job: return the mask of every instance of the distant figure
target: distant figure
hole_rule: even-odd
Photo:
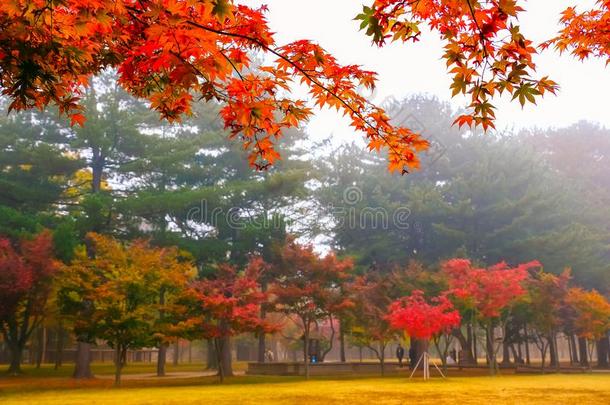
[[[273,352],[269,349],[267,349],[265,353],[265,357],[267,362],[273,362],[274,360],[274,356]]]
[[[412,344],[409,349],[409,365],[412,370],[416,365],[416,350],[414,346]]]
[[[398,344],[398,346],[396,349],[396,356],[398,359],[399,363],[399,367],[403,368],[403,360],[405,352],[403,346],[402,348],[401,344]]]

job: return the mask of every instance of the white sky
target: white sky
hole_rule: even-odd
[[[466,100],[458,97],[451,100],[449,86],[451,81],[442,59],[442,44],[436,33],[427,33],[419,43],[395,44],[379,49],[371,45],[370,39],[358,30],[358,22],[352,20],[361,10],[363,4],[370,4],[373,0],[309,0],[305,1],[285,0],[241,0],[240,3],[256,6],[265,4],[269,6],[268,18],[279,45],[298,39],[309,39],[317,42],[344,64],[359,64],[378,73],[378,89],[373,101],[381,102],[388,97],[402,98],[417,93],[426,93],[451,102],[457,107],[466,107]],[[598,122],[610,128],[610,104],[607,100],[610,90],[610,66],[606,69],[602,60],[589,60],[582,63],[567,55],[560,56],[551,50],[539,55],[536,61],[540,76],[548,75],[562,86],[558,96],[549,95],[538,102],[538,106],[528,105],[523,111],[517,102],[512,103],[507,100],[496,100],[498,129],[506,128],[564,126],[583,119]],[[557,22],[560,12],[572,4],[584,9],[591,6],[595,0],[530,0],[522,3],[526,9],[521,18],[521,28],[526,37],[538,42],[551,37],[558,29]],[[333,111],[323,111],[316,114],[308,126],[308,132],[316,137],[327,137],[331,132],[347,139],[354,135],[342,118]]]

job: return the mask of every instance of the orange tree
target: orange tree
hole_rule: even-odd
[[[77,335],[87,336],[90,341],[101,339],[115,350],[115,383],[120,385],[122,368],[125,366],[127,350],[139,348],[157,343],[155,333],[169,334],[166,317],[159,322],[159,311],[167,311],[167,304],[159,301],[159,290],[188,279],[194,269],[189,262],[179,262],[173,253],[151,247],[144,241],[135,241],[127,246],[114,239],[94,233],[87,234],[88,247],[81,246],[77,250],[71,263],[63,267],[58,294],[61,311],[72,320],[74,331]],[[169,283],[168,279],[176,280]]]
[[[9,373],[18,375],[21,371],[21,357],[24,349],[33,331],[40,325],[43,320],[47,303],[52,286],[53,277],[57,272],[59,265],[54,258],[52,234],[48,231],[44,231],[30,239],[22,239],[14,246],[11,240],[0,236],[0,331],[10,353]]]
[[[610,303],[605,297],[595,290],[587,291],[576,287],[568,290],[566,298],[566,304],[573,309],[574,313],[573,325],[577,334],[582,341],[589,343],[589,352],[581,350],[582,355],[591,357],[591,350],[593,350],[593,342],[607,337],[608,330],[610,329]],[[581,359],[582,364],[589,364],[589,362]]]

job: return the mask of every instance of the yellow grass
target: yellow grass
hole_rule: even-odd
[[[512,375],[493,377],[455,377],[444,380],[436,378],[428,382],[417,380],[408,381],[405,377],[375,378],[329,378],[306,381],[295,377],[233,377],[221,386],[211,377],[184,380],[126,381],[122,388],[112,388],[110,381],[98,380],[82,383],[63,378],[38,378],[28,377],[0,379],[0,401],[1,405],[22,404],[67,405],[72,404],[114,404],[121,405],[144,404],[305,404],[364,404],[369,405],[416,404],[610,404],[610,374],[581,374],[577,375]]]

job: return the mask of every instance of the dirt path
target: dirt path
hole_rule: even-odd
[[[217,371],[211,370],[212,371],[192,372],[174,372],[168,373],[163,377],[159,377],[153,373],[127,374],[123,374],[121,377],[122,380],[155,380],[178,379],[200,378],[203,377],[215,376]],[[105,374],[103,375],[95,375],[95,378],[102,379],[114,379],[114,375]],[[243,375],[245,372],[237,371],[233,373],[236,375]]]

